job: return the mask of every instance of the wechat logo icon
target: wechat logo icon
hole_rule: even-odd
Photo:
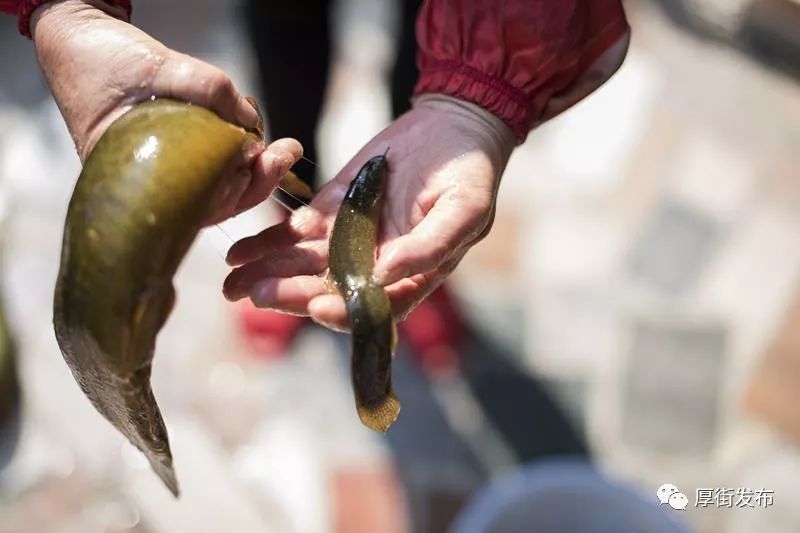
[[[668,504],[673,510],[685,510],[688,504],[688,499],[686,495],[679,491],[679,490],[674,484],[664,484],[657,489],[656,494],[661,505]]]

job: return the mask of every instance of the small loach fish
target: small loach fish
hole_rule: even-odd
[[[391,379],[391,363],[397,340],[396,328],[389,299],[384,289],[372,280],[381,212],[389,171],[386,155],[372,157],[362,168],[350,185],[336,217],[329,244],[329,266],[331,280],[345,301],[352,334],[351,376],[358,416],[364,425],[376,431],[386,432],[399,415],[400,404],[394,392]]]

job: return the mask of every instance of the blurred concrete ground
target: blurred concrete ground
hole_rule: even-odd
[[[700,42],[677,30],[646,2],[628,3],[635,38],[626,65],[607,86],[572,111],[535,132],[515,154],[505,175],[494,232],[467,257],[453,278],[474,322],[543,378],[588,435],[604,467],[653,495],[662,483],[676,483],[691,499],[685,515],[702,532],[800,531],[800,510],[792,503],[800,469],[798,449],[766,424],[742,414],[742,393],[798,292],[800,272],[800,88],[796,82],[718,45]],[[174,503],[137,456],[83,398],[62,361],[51,328],[51,302],[66,203],[80,168],[64,127],[38,76],[30,44],[16,36],[12,19],[1,18],[0,29],[0,175],[6,211],[3,286],[20,347],[25,399],[23,437],[0,501],[0,532],[335,531],[332,490],[360,471],[380,475],[387,469],[386,448],[354,420],[347,373],[331,336],[309,328],[286,360],[255,359],[237,332],[233,307],[223,302],[218,289],[227,269],[221,257],[230,241],[214,228],[204,232],[178,275],[179,304],[159,340],[153,384],[169,427],[185,496]],[[391,52],[391,17],[377,1],[349,0],[341,11],[342,39],[320,136],[322,175],[331,175],[389,120],[380,74]],[[172,47],[203,57],[229,72],[243,92],[254,94],[251,60],[233,3],[139,0],[134,21]],[[717,486],[774,489],[775,505],[767,509],[694,508],[694,491]],[[223,225],[234,239],[258,230],[275,217],[266,207]]]

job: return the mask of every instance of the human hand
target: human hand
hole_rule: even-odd
[[[314,199],[309,206],[297,210],[286,221],[233,244],[227,259],[230,265],[237,267],[226,280],[222,291],[230,301],[250,297],[256,306],[312,317],[316,321],[332,329],[343,330],[349,328],[343,299],[330,291],[322,275],[328,268],[328,242],[333,223],[346,190],[360,167],[372,156],[384,153],[388,147],[389,177],[383,209],[374,278],[385,286],[396,318],[402,319],[450,274],[468,250],[490,231],[500,178],[516,142],[513,132],[498,118],[477,106],[442,95],[425,95],[417,99],[413,108],[372,139]]]
[[[31,29],[39,63],[75,143],[81,161],[85,161],[95,144],[110,125],[136,103],[154,96],[174,98],[208,108],[225,120],[251,130],[258,127],[260,119],[258,112],[236,89],[232,81],[222,70],[190,56],[173,51],[134,26],[114,17],[125,14],[98,0],[60,0],[44,4],[32,13]],[[278,180],[302,156],[302,147],[293,139],[281,139],[264,148],[263,143],[248,143],[243,150],[241,162],[237,160],[228,195],[213,218],[216,222],[259,203],[271,192]]]

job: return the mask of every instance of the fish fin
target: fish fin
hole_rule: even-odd
[[[371,406],[363,405],[357,405],[357,409],[358,415],[362,423],[367,427],[375,431],[386,433],[390,427],[397,419],[399,415],[401,407],[400,403],[392,389],[389,393]]]
[[[309,185],[298,177],[294,172],[290,170],[279,180],[279,188],[290,195],[305,201],[310,201],[314,195],[313,191]]]

